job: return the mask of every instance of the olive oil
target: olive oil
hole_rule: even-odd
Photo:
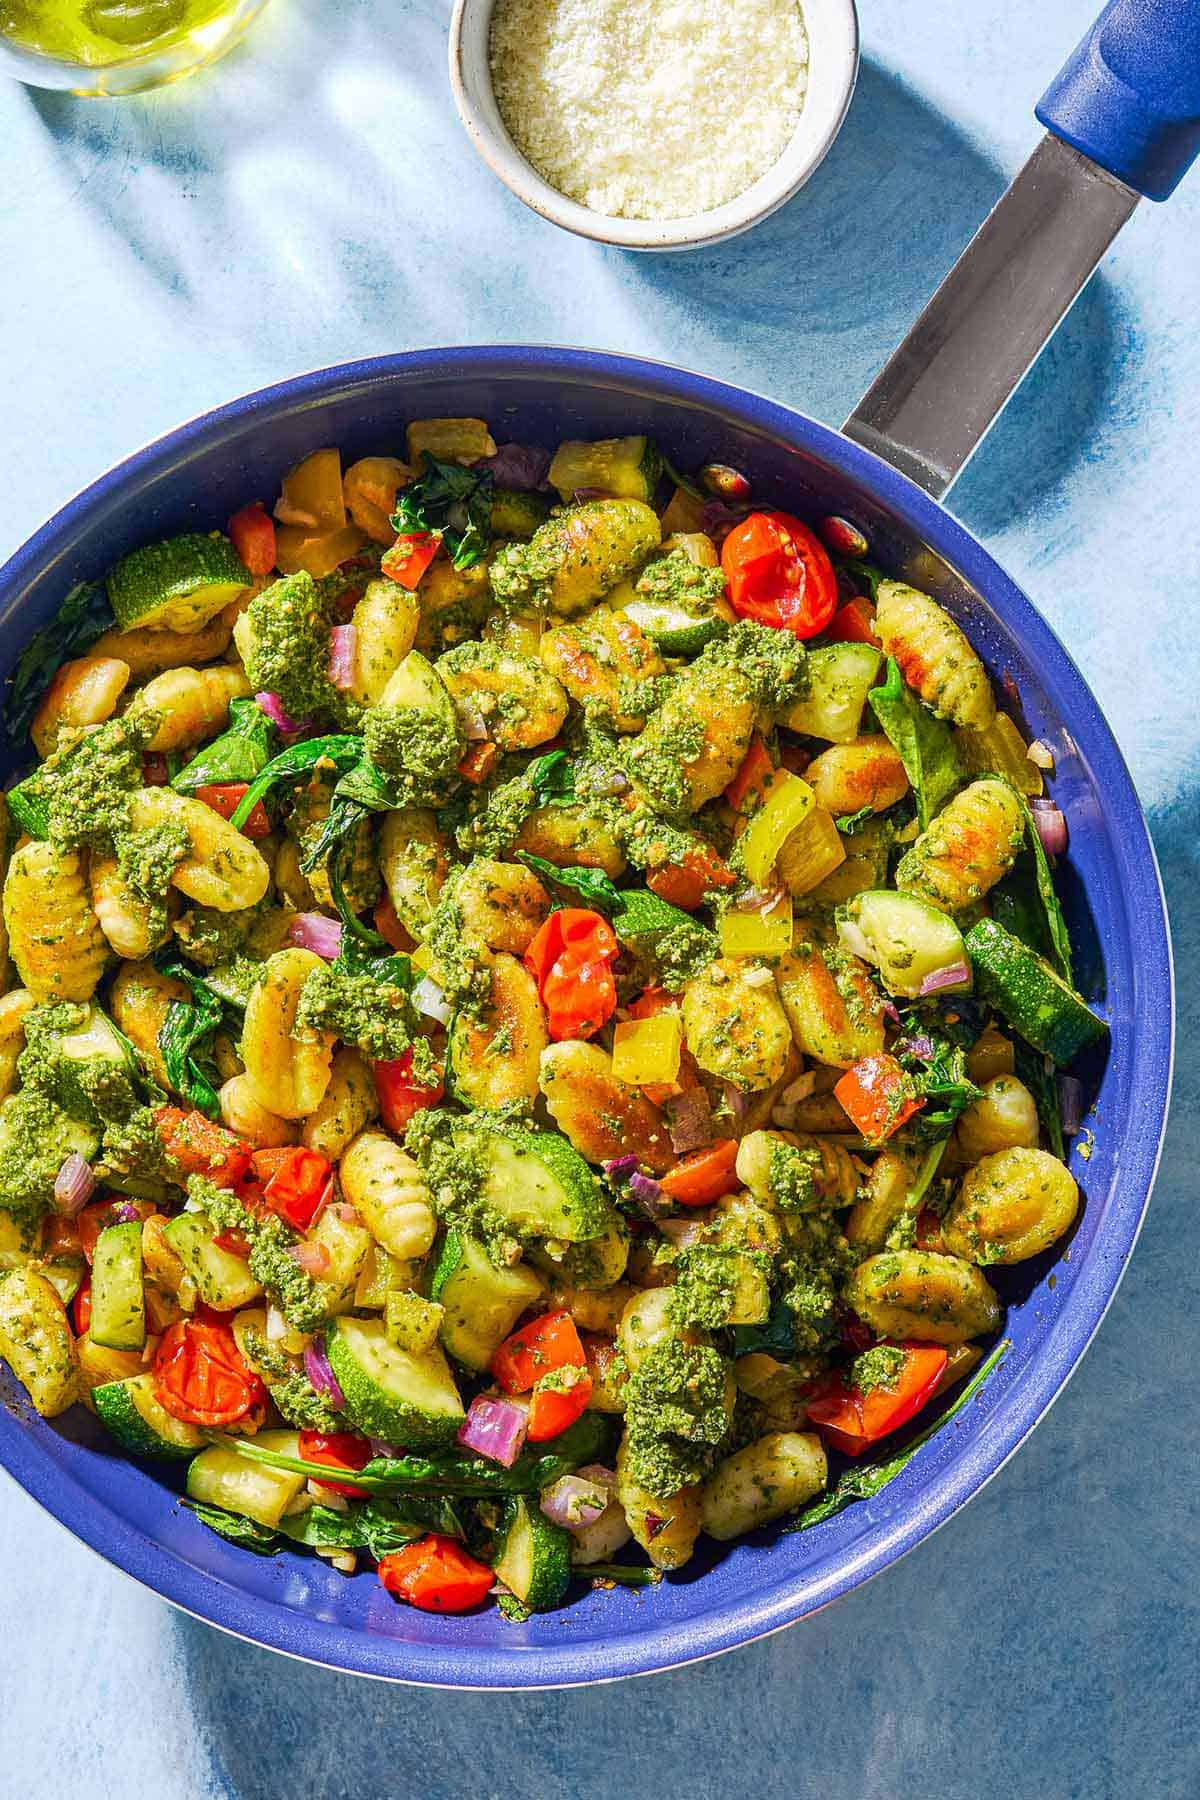
[[[214,59],[235,42],[266,0],[0,0],[0,41],[9,45],[19,74],[28,80],[62,86],[61,77],[49,75],[49,69],[76,69],[86,73],[76,88],[89,92],[86,72],[94,71],[99,78],[89,91],[115,92],[174,78]],[[103,72],[144,68],[146,80],[106,81]],[[45,59],[46,76],[39,75],[39,59]]]

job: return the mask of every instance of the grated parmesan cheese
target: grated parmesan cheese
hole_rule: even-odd
[[[608,217],[675,219],[711,210],[742,193],[777,161],[797,127],[804,100],[808,69],[808,40],[798,0],[497,0],[492,19],[490,53],[495,98],[509,133],[524,156],[559,192]]]

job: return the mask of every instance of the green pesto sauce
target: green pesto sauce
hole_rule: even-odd
[[[518,1244],[512,1224],[480,1198],[486,1170],[479,1152],[485,1132],[472,1130],[472,1121],[443,1108],[427,1108],[417,1113],[406,1130],[405,1147],[422,1168],[437,1217],[482,1241],[496,1266],[508,1264]],[[487,1132],[503,1129],[506,1116],[501,1112],[489,1116]]]
[[[116,842],[127,832],[130,795],[142,787],[142,757],[161,722],[160,715],[145,708],[108,721],[69,748],[53,753],[36,773],[36,785],[46,799],[49,839],[61,849]]]
[[[114,1176],[136,1176],[146,1179],[154,1179],[164,1175],[166,1163],[165,1148],[156,1122],[154,1108],[140,1105],[125,1120],[105,1124],[102,1141],[102,1170],[110,1171]]]
[[[319,584],[305,571],[279,579],[252,600],[247,611],[252,641],[245,659],[246,673],[255,691],[272,691],[293,721],[312,719],[354,728],[361,717],[361,707],[332,685],[328,673],[331,628],[334,622],[334,592],[324,584]]]
[[[453,710],[435,711],[420,706],[375,706],[368,711],[363,729],[368,759],[391,780],[399,805],[437,804],[445,797],[446,787],[463,755],[463,741]]]
[[[334,1033],[345,1043],[356,1047],[373,1060],[394,1060],[418,1042],[417,1015],[407,992],[395,983],[374,979],[369,972],[326,966],[313,971],[304,983],[296,1016],[296,1027]]]
[[[789,1228],[790,1246],[778,1265],[782,1283],[782,1298],[792,1315],[796,1347],[803,1351],[828,1348],[838,1337],[838,1291],[860,1258],[831,1219],[818,1213],[796,1218]]]
[[[671,1316],[677,1323],[696,1326],[708,1330],[719,1330],[727,1324],[734,1304],[738,1274],[738,1251],[700,1245],[682,1251],[676,1260],[677,1276],[671,1299]]]
[[[645,793],[654,807],[670,814],[686,814],[692,810],[690,786],[686,768],[698,758],[705,745],[705,725],[688,707],[686,697],[677,690],[669,696],[641,735],[630,742],[625,754],[629,776]]]
[[[220,1188],[204,1176],[189,1176],[187,1184],[188,1197],[200,1208],[218,1231],[238,1230],[244,1233],[250,1245],[248,1264],[250,1273],[259,1281],[274,1304],[294,1328],[307,1333],[319,1329],[328,1319],[328,1304],[319,1286],[297,1265],[288,1252],[299,1240],[276,1214],[266,1213],[257,1218],[245,1209],[231,1190]]]
[[[285,1421],[296,1429],[323,1432],[337,1432],[347,1429],[346,1416],[334,1408],[328,1398],[317,1390],[305,1374],[293,1370],[281,1380],[268,1383],[270,1398]]]
[[[673,1339],[652,1346],[625,1385],[628,1470],[633,1481],[657,1497],[667,1498],[681,1487],[702,1479],[713,1463],[713,1454],[729,1428],[726,1409],[727,1365],[720,1353],[710,1346],[689,1345]]]
[[[820,1151],[814,1147],[799,1148],[777,1138],[772,1141],[768,1167],[768,1181],[772,1200],[782,1211],[790,1213],[807,1213],[821,1204],[817,1177],[823,1165]]]
[[[18,1058],[17,1070],[23,1089],[37,1089],[70,1116],[98,1132],[103,1125],[124,1123],[134,1111],[137,1104],[130,1068],[115,1033],[109,1038],[110,1054],[99,1052],[82,1056],[70,1054],[71,1041],[88,1028],[94,1016],[91,1006],[72,1003],[54,1003],[35,1008],[24,1019],[26,1045]]]
[[[443,889],[433,912],[424,944],[436,962],[444,994],[449,1004],[477,1020],[481,1018],[491,994],[491,967],[485,948],[468,940],[464,928],[458,897],[459,878],[452,876]]]
[[[55,1179],[66,1156],[82,1148],[79,1124],[37,1087],[25,1087],[7,1102],[0,1117],[0,1207],[20,1220],[39,1219],[51,1204]]]
[[[894,1387],[905,1362],[905,1353],[900,1347],[889,1345],[879,1345],[855,1358],[850,1369],[850,1383],[861,1395],[865,1395],[881,1387],[890,1389]]]
[[[750,687],[757,705],[772,712],[782,712],[808,691],[810,680],[804,646],[792,633],[742,620],[707,645],[693,667],[734,673]]]
[[[658,602],[676,604],[690,613],[699,616],[712,611],[714,602],[725,597],[725,576],[719,567],[706,567],[693,563],[685,551],[677,549],[647,565],[636,583],[636,591]]]

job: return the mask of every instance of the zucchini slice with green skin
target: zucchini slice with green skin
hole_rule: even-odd
[[[590,1167],[566,1140],[548,1133],[518,1132],[491,1136],[473,1134],[472,1145],[483,1171],[480,1197],[520,1234],[576,1242],[601,1236],[609,1222],[608,1204]]]
[[[186,632],[198,630],[248,587],[253,580],[229,541],[219,534],[188,533],[161,543],[141,547],[117,563],[107,577],[107,592],[117,624],[123,630],[152,627]]]
[[[89,1332],[92,1342],[106,1348],[124,1351],[141,1350],[146,1340],[141,1221],[135,1220],[107,1227],[98,1235],[94,1251]]]
[[[411,1448],[439,1448],[453,1443],[465,1415],[460,1395],[442,1350],[436,1345],[419,1354],[404,1350],[389,1341],[383,1320],[341,1317],[326,1334],[326,1356],[344,1394],[349,1417],[364,1434]]]
[[[974,968],[978,991],[1020,1036],[1059,1065],[1069,1064],[1083,1049],[1104,1039],[1110,1027],[1057,974],[1046,961],[992,918],[983,918],[966,933],[965,946]]]
[[[304,1474],[270,1467],[242,1456],[222,1445],[211,1445],[192,1460],[187,1473],[186,1492],[191,1499],[245,1516],[269,1528],[276,1528],[288,1506],[304,1488],[307,1478]],[[299,1435],[296,1431],[270,1430],[259,1433],[254,1440],[258,1446],[292,1458],[299,1458]]]
[[[790,730],[833,743],[851,743],[859,734],[868,693],[875,684],[884,659],[881,649],[859,643],[839,643],[810,650],[807,660],[808,690],[781,715],[779,722]]]
[[[728,621],[715,612],[692,613],[676,602],[639,596],[623,602],[620,610],[635,622],[663,653],[670,656],[690,657],[699,653],[707,644],[728,631]]]
[[[263,1294],[261,1284],[250,1272],[247,1261],[218,1245],[209,1218],[202,1212],[183,1212],[173,1219],[163,1229],[163,1237],[180,1258],[205,1304],[219,1311],[232,1311],[249,1304]]]
[[[482,1243],[454,1228],[447,1235],[432,1281],[431,1298],[445,1309],[440,1331],[443,1346],[456,1361],[476,1373],[486,1370],[496,1349],[507,1338],[520,1315],[540,1300],[546,1291],[544,1281],[524,1262],[509,1268],[496,1268]]]
[[[133,1456],[177,1458],[190,1456],[203,1447],[205,1436],[197,1427],[174,1418],[160,1405],[155,1395],[153,1377],[148,1373],[101,1385],[92,1390],[92,1400],[98,1416],[116,1442]]]
[[[546,521],[550,511],[550,498],[543,494],[497,488],[493,495],[490,525],[493,538],[527,540]]]
[[[607,497],[630,498],[648,504],[652,501],[662,466],[660,456],[652,441],[642,435],[592,441],[565,441],[558,446],[549,468],[549,479],[565,503],[571,503],[578,489],[597,489]]]
[[[857,894],[837,915],[839,939],[847,949],[878,968],[881,980],[888,992],[899,997],[916,998],[928,976],[958,964],[969,967],[964,939],[958,927],[948,915],[913,894],[887,889],[873,889]],[[952,991],[961,992],[970,986],[969,978]]]
[[[497,1576],[523,1604],[537,1611],[552,1609],[562,1600],[570,1579],[570,1533],[554,1524],[541,1513],[536,1497],[515,1496],[509,1503],[504,1516],[502,1546],[494,1566]]]

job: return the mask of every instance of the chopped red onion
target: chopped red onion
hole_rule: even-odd
[[[573,493],[574,503],[581,503],[600,498],[608,498],[608,490],[598,487],[577,487]]]
[[[269,690],[255,694],[256,702],[262,711],[266,714],[285,736],[296,736],[309,727],[310,720],[294,721],[283,707],[278,695]]]
[[[291,945],[312,951],[328,961],[334,961],[340,953],[343,928],[341,922],[319,913],[300,913],[293,918],[289,927],[289,941]]]
[[[457,1435],[459,1444],[507,1468],[513,1465],[524,1443],[528,1426],[528,1406],[520,1402],[481,1394],[476,1396]]]
[[[53,1193],[55,1211],[68,1218],[73,1218],[87,1202],[96,1186],[96,1179],[87,1161],[77,1152],[72,1152],[63,1162],[55,1178]]]
[[[314,1389],[328,1399],[335,1409],[343,1410],[346,1404],[344,1395],[326,1355],[323,1337],[317,1337],[303,1352],[304,1369]]]
[[[748,1096],[734,1084],[721,1079],[720,1086],[725,1107],[735,1124],[740,1124],[745,1115],[748,1104]]]
[[[738,895],[730,909],[739,913],[755,913],[766,914],[784,898],[784,889],[777,887],[770,889],[750,887]]]
[[[660,1183],[638,1170],[629,1177],[628,1187],[630,1195],[638,1204],[640,1209],[651,1219],[656,1219],[665,1208]]]
[[[667,1102],[664,1109],[667,1113],[670,1138],[673,1150],[679,1155],[707,1146],[713,1139],[713,1123],[707,1093],[700,1085],[684,1089],[683,1093]]]
[[[442,1024],[447,1024],[452,1016],[453,1008],[446,1002],[442,988],[426,974],[413,988],[411,998],[417,1012]]]
[[[1062,812],[1053,802],[1036,796],[1030,803],[1032,818],[1043,847],[1048,854],[1058,856],[1066,853],[1068,846],[1068,836],[1066,820]]]
[[[701,1213],[694,1211],[686,1217],[667,1218],[658,1221],[658,1231],[678,1250],[685,1249],[703,1241],[712,1216],[710,1209]]]
[[[1074,1076],[1060,1075],[1058,1079],[1058,1089],[1061,1125],[1064,1136],[1072,1137],[1081,1131],[1084,1111],[1084,1091],[1082,1082]]]
[[[511,491],[534,492],[545,486],[551,460],[551,453],[538,447],[514,443],[498,446],[494,455],[478,460],[472,465],[473,469],[491,474],[497,487]]]
[[[372,1453],[376,1457],[397,1460],[403,1457],[406,1452],[387,1441],[376,1437],[369,1437],[368,1440]]]
[[[357,631],[353,624],[336,625],[331,629],[329,646],[328,675],[333,686],[343,692],[348,691],[353,686]]]
[[[748,504],[730,504],[723,500],[714,499],[705,503],[702,514],[701,529],[719,545],[731,529],[745,518],[751,509]]]
[[[112,1213],[112,1222],[120,1224],[126,1224],[140,1221],[141,1216],[136,1205],[129,1201],[125,1201],[114,1206]]]
[[[335,1202],[331,1209],[334,1215],[344,1223],[364,1229],[362,1217],[355,1206],[345,1201]]]
[[[779,1098],[784,1104],[793,1106],[810,1097],[814,1091],[816,1079],[815,1071],[808,1070],[793,1081],[783,1091]]]
[[[885,1017],[896,1026],[900,1026],[902,1022],[900,1013],[893,1000],[885,997],[882,1001],[882,1010]]]
[[[480,708],[464,695],[461,694],[455,698],[455,708],[457,719],[467,742],[482,742],[488,738],[490,730]]]
[[[639,1159],[635,1154],[628,1154],[621,1157],[604,1162],[602,1166],[605,1173],[619,1182],[625,1182],[637,1171]]]
[[[568,1474],[558,1479],[542,1492],[539,1503],[542,1513],[554,1523],[570,1531],[578,1531],[593,1523],[608,1508],[609,1496],[606,1488],[577,1474]]]
[[[932,1061],[935,1051],[932,1039],[927,1034],[917,1034],[898,1040],[892,1045],[893,1053],[899,1055],[908,1055],[922,1061]]]
[[[314,1280],[319,1280],[327,1273],[330,1263],[330,1254],[326,1245],[318,1243],[302,1242],[290,1247],[287,1253],[291,1260]]]
[[[616,1484],[616,1475],[614,1470],[603,1465],[594,1464],[583,1466],[574,1472],[580,1476],[610,1490],[614,1489]]]
[[[970,984],[971,972],[966,962],[959,962],[932,972],[921,982],[918,992],[922,998],[952,987],[964,987]]]

